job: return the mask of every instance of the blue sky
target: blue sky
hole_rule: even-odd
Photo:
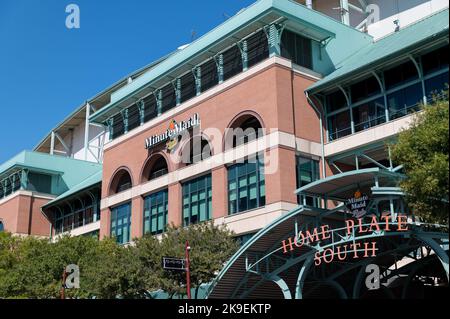
[[[138,0],[0,0],[0,121],[2,136],[0,140],[0,164],[24,149],[31,149],[58,123],[85,101],[130,73],[183,45],[190,42],[193,29],[199,37],[226,20],[226,16],[232,15],[257,0],[194,0],[150,1]],[[68,14],[65,9],[72,2],[80,7],[80,29],[67,29],[65,23]]]

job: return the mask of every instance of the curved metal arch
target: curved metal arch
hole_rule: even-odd
[[[447,253],[445,251],[429,234],[417,234],[416,238],[423,242],[427,245],[431,247],[431,248],[435,253],[438,257],[446,273],[447,279],[448,282],[449,280],[449,257]]]
[[[314,260],[312,256],[306,260],[304,264],[303,264],[298,276],[295,289],[296,289],[295,294],[295,299],[303,299],[303,289],[307,274],[312,265]]]
[[[284,265],[280,267],[267,276],[275,276],[295,265],[309,258],[313,258],[316,251],[312,250],[296,258],[287,261]],[[375,232],[375,237],[369,235],[365,236],[358,237],[358,240],[366,239],[371,238],[378,238],[398,236],[402,236],[406,238],[409,238],[418,232],[411,230],[408,232],[391,232],[387,233],[381,232]],[[321,250],[327,249],[327,247],[331,247],[337,245],[341,245],[346,242],[353,242],[354,238],[348,237],[341,241],[324,246]],[[254,285],[250,291],[252,291],[262,284],[264,283],[264,278]],[[265,258],[263,258],[256,263],[251,266],[255,266]],[[337,255],[337,252],[333,252],[332,256]],[[361,252],[365,250],[359,249],[358,252]],[[402,249],[406,249],[409,247],[402,247]],[[387,254],[392,252],[390,250]]]
[[[89,191],[86,191],[86,194],[91,198],[93,205],[96,205],[97,197],[97,196],[92,193],[91,190],[87,190]]]
[[[278,276],[273,276],[268,279],[270,280],[276,284],[278,285],[282,292],[285,299],[292,299],[292,295],[290,290],[288,286],[284,280]]]
[[[220,272],[219,274],[210,286],[207,295],[209,295],[217,284],[223,277],[237,260],[244,255],[245,252],[255,243],[274,228],[280,224],[284,222],[298,214],[304,211],[312,211],[310,208],[301,206],[293,210],[287,214],[276,219],[272,224],[261,230],[256,234],[237,251],[231,258]]]

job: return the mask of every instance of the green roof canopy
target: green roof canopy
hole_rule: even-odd
[[[10,175],[14,170],[21,169],[27,169],[33,172],[39,172],[58,176],[62,179],[58,183],[58,193],[60,194],[77,185],[95,173],[101,172],[102,168],[101,164],[78,160],[60,156],[56,156],[37,152],[23,151],[8,161],[0,165],[0,177]]]
[[[320,90],[324,90],[330,88],[333,84],[346,78],[361,73],[367,73],[373,71],[374,67],[403,53],[407,53],[415,48],[433,41],[433,39],[445,36],[448,38],[449,22],[449,10],[446,9],[424,19],[364,47],[337,65],[336,70],[332,73],[308,88],[307,91],[311,93],[316,93]]]
[[[99,171],[88,177],[84,180],[56,198],[45,205],[43,207],[44,209],[55,205],[59,203],[64,200],[69,198],[76,194],[89,189],[101,183],[102,179],[102,170],[99,170]]]
[[[111,97],[111,103],[91,116],[90,121],[98,123],[103,123],[109,118],[130,105],[140,98],[169,83],[172,79],[190,71],[195,66],[205,61],[263,27],[273,23],[288,23],[303,34],[319,42],[331,39],[327,45],[326,54],[327,58],[334,63],[341,61],[349,54],[372,42],[372,37],[355,29],[341,23],[319,12],[311,10],[300,4],[289,0],[260,0],[231,18],[216,28],[181,50],[177,52],[126,86],[113,93]],[[341,45],[343,40],[352,38],[351,42],[344,46]],[[339,38],[339,41],[332,40]]]

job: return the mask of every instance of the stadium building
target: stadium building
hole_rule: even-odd
[[[47,236],[56,239],[63,234],[114,237],[123,245],[146,233],[161,235],[168,224],[185,226],[210,220],[228,226],[241,240],[242,246],[210,288],[209,298],[292,297],[336,296],[358,298],[364,295],[360,287],[349,283],[349,278],[362,278],[362,263],[333,263],[327,275],[312,267],[314,249],[305,247],[286,256],[280,250],[282,241],[317,224],[333,225],[333,229],[341,229],[349,218],[345,203],[353,197],[367,196],[367,212],[381,216],[389,213],[394,224],[402,214],[415,226],[414,231],[381,236],[376,230],[372,235],[382,251],[379,263],[389,268],[408,256],[416,254],[416,265],[434,267],[437,281],[448,278],[448,235],[439,228],[429,232],[414,221],[413,214],[407,210],[398,182],[403,178],[401,167],[392,162],[387,144],[409,125],[414,114],[446,88],[449,70],[448,57],[448,0],[389,1],[261,0],[232,17],[204,36],[119,81],[78,108],[49,133],[32,151],[22,153],[0,166],[0,229],[21,235]],[[418,272],[423,268],[405,263],[404,269],[386,280],[396,283],[412,270]],[[408,296],[409,290],[399,291],[387,288],[389,296]],[[328,245],[344,244],[336,236]],[[431,247],[432,255],[416,253]]]

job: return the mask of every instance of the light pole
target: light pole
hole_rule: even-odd
[[[186,263],[186,274],[187,290],[187,294],[189,301],[191,298],[191,292],[190,273],[190,261],[189,252],[191,248],[188,241],[186,241],[185,251]]]

